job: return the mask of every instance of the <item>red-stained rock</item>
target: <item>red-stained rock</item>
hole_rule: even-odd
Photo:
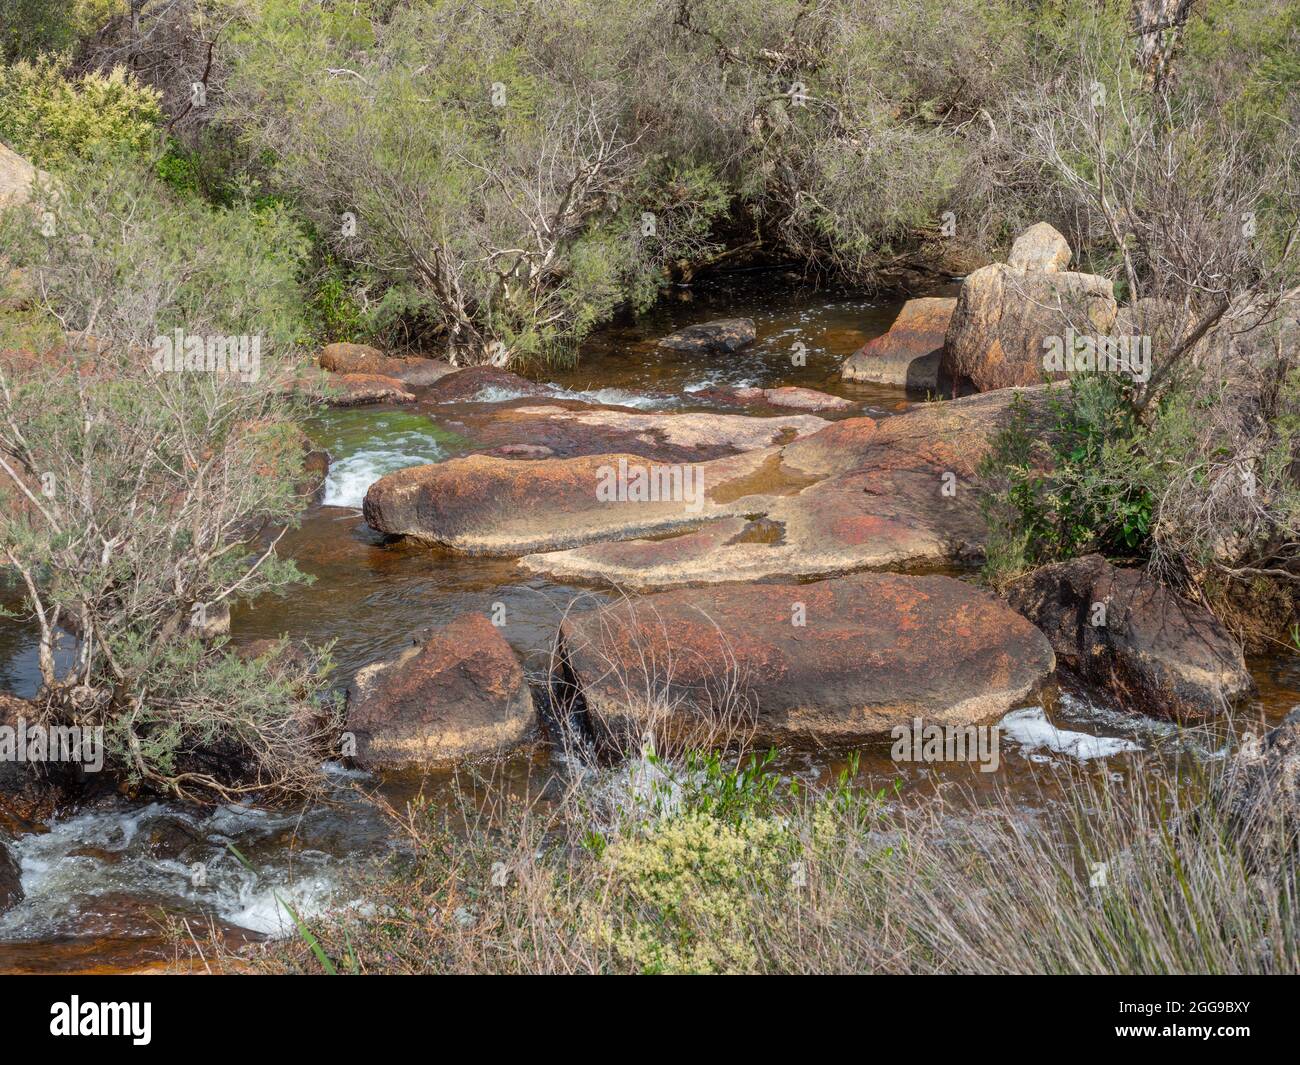
[[[945,577],[859,574],[813,584],[732,585],[660,593],[567,617],[560,634],[562,667],[553,678],[553,691],[560,700],[577,691],[587,721],[599,738],[619,748],[648,731],[753,729],[759,741],[851,742],[921,718],[926,723],[965,724],[993,719],[1030,694],[1055,665],[1051,649],[1043,635],[992,596],[971,585]]]
[[[495,626],[483,615],[462,615],[393,659],[362,668],[349,690],[346,729],[357,740],[356,760],[370,766],[440,763],[502,750],[526,740],[536,725],[531,697],[520,662]]]
[[[455,371],[446,361],[423,358],[399,358],[387,356],[377,348],[366,345],[339,342],[326,345],[317,361],[324,370],[340,374],[363,374],[390,377],[409,387],[424,387]]]
[[[908,300],[886,333],[869,341],[845,361],[841,368],[841,377],[846,380],[901,386],[914,391],[938,393],[940,385],[940,367],[946,331],[957,299],[931,297]]]
[[[326,401],[333,406],[352,406],[373,403],[402,403],[415,401],[414,394],[406,390],[403,383],[393,378],[375,374],[332,374],[326,381]]]
[[[768,452],[758,451],[703,463],[663,464],[636,454],[603,454],[564,459],[525,460],[473,455],[436,464],[409,468],[385,476],[371,486],[364,500],[364,514],[369,525],[388,534],[410,536],[471,554],[517,554],[570,547],[589,542],[663,533],[698,525],[712,517],[741,511],[739,499],[715,500],[711,494],[739,481],[743,496],[744,478],[760,467]],[[681,489],[674,498],[640,499],[609,494],[621,477],[628,486],[639,473],[681,477]]]

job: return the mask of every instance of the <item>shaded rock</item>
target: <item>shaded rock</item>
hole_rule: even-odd
[[[402,382],[390,377],[374,374],[347,373],[331,375],[327,383],[326,400],[331,406],[351,406],[372,403],[401,403],[414,401],[415,396],[405,388]]]
[[[17,861],[10,853],[4,840],[0,838],[0,914],[2,914],[22,901],[25,896],[21,884],[21,870]]]
[[[372,346],[340,342],[326,345],[319,357],[319,365],[327,371],[343,374],[363,374],[390,377],[410,387],[424,387],[455,371],[447,361],[422,358],[392,358]]]
[[[1023,271],[1060,272],[1067,266],[1072,254],[1070,246],[1064,237],[1048,223],[1041,222],[1029,227],[1015,240],[1008,258],[1007,265],[1016,270]]]
[[[734,414],[698,413],[650,413],[591,407],[567,401],[541,405],[531,404],[494,407],[482,414],[465,416],[462,431],[478,445],[488,447],[500,455],[505,447],[540,446],[561,457],[606,453],[634,453],[649,459],[672,462],[701,461],[793,441],[825,428],[830,422],[808,414],[768,418]]]
[[[993,719],[1028,695],[1053,668],[1053,654],[1043,635],[991,596],[973,586],[947,577],[860,574],[813,584],[729,585],[704,590],[674,591],[622,602],[566,618],[560,635],[563,670],[553,678],[553,690],[560,699],[577,692],[580,709],[598,737],[619,747],[650,730],[754,730],[759,741],[848,742],[884,732],[915,717],[939,724],[964,724]]]
[[[746,317],[713,321],[692,325],[666,336],[658,342],[659,346],[675,350],[697,353],[722,352],[733,352],[753,342],[756,337],[755,323]]]
[[[511,372],[489,366],[471,366],[442,376],[432,385],[428,394],[430,399],[437,402],[498,402],[509,399],[531,396],[543,396],[552,394],[554,390],[548,386],[536,383]]]
[[[565,459],[511,460],[478,454],[403,470],[382,477],[368,489],[362,510],[368,523],[380,532],[417,538],[471,554],[516,554],[565,548],[588,542],[664,533],[695,526],[714,516],[739,512],[744,504],[726,490],[729,484],[740,495],[748,494],[743,480],[761,466],[768,452],[758,451],[702,463],[662,464],[636,454],[602,454]],[[649,492],[656,484],[668,490]]]
[[[1116,568],[1098,554],[1040,568],[1013,584],[1007,594],[1008,604],[1044,631],[1061,661],[1090,682],[1103,685],[1127,706],[1163,716],[1198,716],[1222,712],[1230,701],[1254,688],[1239,645],[1207,610],[1185,601],[1141,570]]]
[[[1047,370],[1048,338],[1056,338],[1063,344],[1069,328],[1083,336],[1103,337],[1110,334],[1117,311],[1110,280],[1090,274],[1039,271],[1021,272],[1008,265],[996,264],[979,269],[964,280],[946,334],[940,372],[960,385],[968,385],[979,391],[1036,384],[1047,378],[1060,378],[1068,375]]]
[[[349,690],[346,728],[356,739],[358,761],[369,766],[443,762],[500,750],[525,740],[534,726],[533,702],[520,663],[495,626],[482,615],[464,615],[437,629],[428,639],[394,658],[361,669]]]
[[[1264,870],[1275,869],[1300,855],[1300,707],[1291,711],[1279,726],[1269,731],[1261,740],[1249,733],[1222,781],[1216,798],[1251,867]]]
[[[841,368],[841,377],[846,380],[901,386],[916,391],[938,392],[940,367],[946,331],[957,299],[932,297],[908,300],[886,333],[869,341],[845,361]]]

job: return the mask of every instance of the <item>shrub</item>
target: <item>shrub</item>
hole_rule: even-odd
[[[217,209],[173,199],[137,160],[100,155],[65,172],[46,227],[40,211],[12,210],[1,221],[5,245],[28,277],[37,305],[24,319],[8,320],[1,348],[21,349],[0,364],[0,480],[6,505],[0,515],[0,559],[25,590],[24,615],[37,627],[41,685],[35,704],[44,721],[104,727],[112,770],[149,789],[203,799],[274,790],[313,791],[323,747],[335,726],[333,706],[317,700],[330,665],[324,653],[282,644],[250,662],[237,657],[218,631],[230,604],[282,590],[304,578],[274,548],[305,505],[300,485],[306,440],[294,424],[304,408],[284,391],[302,321],[296,280],[306,249],[304,237],[279,209]],[[189,338],[252,337],[238,372],[170,371],[156,363],[155,340],[180,330]],[[65,629],[75,636],[71,658],[61,653]]]
[[[0,66],[0,139],[41,168],[57,169],[102,150],[123,150],[143,155],[154,147],[163,117],[157,92],[139,83],[120,65],[107,73],[89,72],[73,78],[67,75],[67,57],[49,55]]]

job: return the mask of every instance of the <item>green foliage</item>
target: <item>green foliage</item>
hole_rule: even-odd
[[[1166,447],[1133,419],[1123,384],[1110,375],[1081,375],[1073,377],[1066,388],[1054,390],[1047,399],[1048,425],[1036,425],[1023,394],[1016,394],[1009,408],[1010,422],[995,438],[979,472],[991,489],[982,502],[991,537],[985,573],[995,584],[1031,567],[1097,550],[1112,557],[1140,558],[1149,548],[1160,465],[1173,458]]]
[[[26,58],[33,59],[42,54],[69,51],[84,37],[106,23],[111,17],[125,13],[128,4],[123,0],[0,0],[0,63]]]
[[[123,67],[116,67],[106,74],[91,71],[73,79],[66,76],[67,56],[48,55],[0,66],[0,140],[41,168],[56,170],[107,149],[143,154],[153,149],[163,117],[158,92],[137,82]]]
[[[113,770],[145,786],[195,798],[269,789],[312,791],[323,739],[332,727],[336,708],[316,701],[330,668],[325,653],[281,646],[251,662],[237,657],[208,627],[229,605],[282,590],[304,579],[263,534],[295,523],[306,503],[300,488],[307,440],[295,424],[307,408],[286,394],[283,378],[294,370],[304,315],[297,281],[308,247],[301,229],[274,203],[213,209],[194,199],[177,199],[138,158],[100,153],[65,169],[50,231],[38,212],[17,209],[0,218],[4,246],[41,295],[31,320],[5,321],[4,347],[30,350],[0,367],[1,547],[7,564],[23,576],[29,610],[41,619],[41,707],[50,718],[104,726]],[[178,331],[191,338],[250,337],[261,357],[232,372],[159,367],[155,340]],[[60,623],[74,626],[82,638],[75,662],[61,665],[52,653]],[[48,350],[35,334],[51,321],[68,334],[66,347]]]

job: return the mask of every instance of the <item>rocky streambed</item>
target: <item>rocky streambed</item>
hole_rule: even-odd
[[[561,730],[598,752],[616,752],[650,732],[736,732],[780,746],[784,772],[824,780],[856,749],[863,778],[922,802],[927,788],[953,782],[1035,806],[1052,794],[1051,766],[1080,760],[1126,773],[1134,753],[1193,743],[1210,758],[1228,742],[1217,713],[1235,703],[1238,726],[1278,722],[1300,688],[1287,660],[1247,661],[1213,619],[1133,573],[1093,558],[1035,575],[1000,599],[972,580],[984,539],[977,470],[1015,395],[1035,418],[1049,389],[1023,365],[1043,328],[1017,302],[1020,291],[1083,293],[1095,318],[1098,285],[1062,271],[1069,259],[1048,233],[1034,232],[994,274],[911,303],[802,292],[789,277],[713,286],[593,337],[575,370],[522,376],[487,367],[458,370],[352,346],[328,348],[318,361],[333,404],[308,430],[331,460],[310,514],[281,544],[317,581],[291,597],[235,610],[230,635],[239,644],[282,635],[335,645],[339,685],[349,688],[350,761],[329,767],[342,797],[357,783],[400,801],[420,790],[437,798],[468,759],[521,794],[542,792],[555,770],[552,742]],[[382,820],[361,801],[290,816],[240,807],[201,812],[104,798],[86,809],[55,814],[14,808],[0,824],[0,970],[137,965],[161,942],[167,920],[211,921],[232,938],[288,933],[277,891],[306,915],[341,904],[342,872],[393,845]],[[918,719],[941,724],[1004,723],[1002,761],[992,774],[970,764],[902,764],[890,758],[889,728]],[[34,679],[22,628],[0,630],[0,681],[21,697]],[[253,870],[232,858],[230,843],[252,859]],[[1108,605],[1103,625],[1089,613],[1097,601]]]

